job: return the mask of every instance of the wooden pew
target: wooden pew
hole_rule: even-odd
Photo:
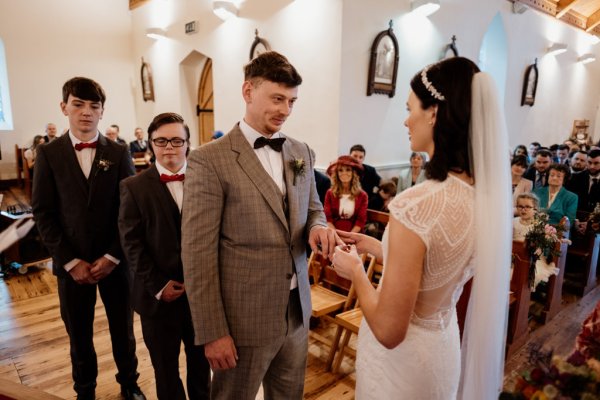
[[[546,295],[543,302],[543,308],[538,317],[539,322],[544,324],[550,321],[561,309],[562,297],[562,289],[566,265],[566,261],[568,252],[568,247],[567,243],[555,244],[560,250],[560,257],[553,261],[558,269],[557,275],[550,276],[546,286]],[[570,235],[570,221],[566,216],[561,219],[560,224],[564,229],[563,238],[569,239]]]
[[[589,227],[583,236],[574,234],[572,239],[573,243],[569,248],[568,252],[567,267],[569,269],[565,286],[572,290],[577,294],[583,297],[593,289],[597,283],[596,272],[600,246],[600,236],[594,232]],[[578,218],[583,221],[587,220],[589,213],[578,212]]]
[[[526,343],[529,335],[528,324],[528,318],[531,292],[529,285],[529,278],[530,258],[524,242],[513,241],[512,256],[513,254],[513,271],[510,285],[509,316],[507,337],[506,356],[507,358]]]
[[[382,236],[386,226],[389,220],[389,213],[387,213],[370,209],[367,209],[367,217],[365,229],[365,233],[371,236],[375,237],[380,240]]]

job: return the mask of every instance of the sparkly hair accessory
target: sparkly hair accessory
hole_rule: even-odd
[[[427,71],[430,67],[426,67],[422,70],[421,75],[421,80],[423,84],[428,91],[432,96],[433,97],[440,101],[445,101],[445,97],[439,92],[437,90],[429,80],[428,81],[427,75]]]

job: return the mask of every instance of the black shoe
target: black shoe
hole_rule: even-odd
[[[95,393],[87,393],[85,394],[77,394],[76,400],[95,400]]]
[[[136,386],[125,387],[121,386],[121,394],[123,399],[128,400],[146,400],[146,398],[139,387],[140,386],[134,385]]]

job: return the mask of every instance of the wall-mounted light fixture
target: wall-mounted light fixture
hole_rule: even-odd
[[[218,16],[220,19],[225,20],[238,16],[238,8],[236,3],[232,1],[213,1],[213,10],[214,14]]]
[[[426,17],[434,13],[439,10],[440,6],[440,0],[411,0],[411,12],[417,15],[420,15]]]
[[[583,64],[585,64],[596,61],[596,57],[594,54],[588,53],[586,54],[584,54],[578,58],[578,62],[580,62]]]
[[[157,40],[158,39],[166,37],[166,32],[164,29],[155,27],[151,27],[146,29],[145,33],[147,37]]]
[[[553,43],[549,48],[548,46],[547,53],[549,55],[557,55],[566,52],[566,51],[568,47],[566,44],[560,43]]]
[[[515,14],[522,14],[528,10],[530,8],[525,4],[523,3],[518,0],[515,0],[512,5],[512,12]]]

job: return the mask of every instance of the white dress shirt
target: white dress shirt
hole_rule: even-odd
[[[183,189],[184,181],[174,181],[172,182],[167,182],[166,185],[178,207],[181,214],[182,207],[183,195]],[[155,164],[158,171],[159,175],[168,175],[185,174],[187,166],[187,160],[181,169],[174,174],[170,171],[164,167],[156,160]]]
[[[69,135],[78,161],[82,171],[87,179],[91,171],[96,152],[96,148],[86,148],[79,150],[75,150],[75,145],[84,142],[76,138],[69,130]],[[64,269],[68,272],[76,266],[81,260],[76,258],[64,265]],[[107,253],[103,256],[108,259],[117,265],[120,263],[120,260],[114,257]],[[99,136],[99,132],[97,132],[95,137],[87,142],[94,142],[98,140]]]
[[[265,146],[258,149],[254,149],[254,151],[265,170],[273,180],[279,189],[282,195],[282,202],[287,194],[287,190],[284,179],[283,164],[283,158],[282,153],[274,150],[269,146]],[[251,147],[254,147],[254,142],[260,137],[264,136],[249,125],[242,119],[239,124],[240,129]],[[291,290],[297,287],[297,277],[295,272],[291,280],[290,290]],[[268,137],[268,139],[281,138],[282,136],[280,132],[278,132]]]

